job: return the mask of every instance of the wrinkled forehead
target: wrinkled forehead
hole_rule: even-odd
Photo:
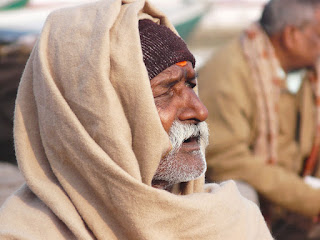
[[[176,80],[179,81],[183,79],[187,80],[188,79],[192,79],[196,78],[196,72],[191,62],[187,61],[183,62],[180,62],[172,65],[164,70],[154,77],[155,78],[150,79],[151,86],[153,86],[156,84],[161,84],[162,81],[172,81]]]

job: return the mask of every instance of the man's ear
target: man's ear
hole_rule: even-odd
[[[283,46],[287,51],[292,53],[296,51],[299,47],[301,43],[301,33],[299,29],[297,27],[293,26],[287,25],[283,30],[281,34],[282,44]]]

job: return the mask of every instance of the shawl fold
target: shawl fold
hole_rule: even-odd
[[[170,193],[151,187],[151,180],[161,159],[170,149],[169,138],[162,126],[155,106],[148,76],[143,60],[138,28],[138,19],[148,18],[175,31],[165,16],[144,0],[104,0],[88,4],[53,12],[48,18],[26,66],[19,88],[16,102],[14,135],[16,152],[19,165],[27,183],[3,205],[0,214],[0,239],[7,239],[164,239],[272,239],[258,208],[252,203],[241,197],[234,184],[230,182],[223,185],[211,185],[204,192],[204,177],[188,183],[182,195]]]

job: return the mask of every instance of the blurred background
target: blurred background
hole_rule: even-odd
[[[19,186],[23,181],[16,167],[16,161],[14,153],[13,136],[13,120],[14,104],[18,85],[26,62],[48,14],[52,11],[59,8],[71,6],[93,1],[90,0],[0,0],[0,205],[8,194]],[[167,15],[178,31],[182,38],[186,41],[197,60],[197,69],[201,67],[209,57],[220,46],[233,38],[245,27],[252,21],[258,19],[263,6],[267,0],[149,0]]]

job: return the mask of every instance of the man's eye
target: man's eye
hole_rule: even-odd
[[[192,88],[196,87],[196,83],[191,82],[187,82],[184,84],[188,87]]]
[[[154,93],[154,98],[159,98],[169,96],[173,95],[172,94],[172,89],[164,89],[156,93]]]

